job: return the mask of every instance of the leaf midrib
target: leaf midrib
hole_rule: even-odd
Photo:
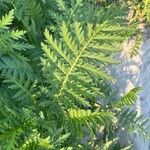
[[[82,49],[80,53],[79,54],[79,55],[75,60],[69,71],[64,80],[62,84],[62,86],[59,91],[57,97],[61,96],[63,90],[68,80],[68,79],[76,65],[78,61],[87,47],[91,41],[92,41],[94,37],[97,33],[99,30],[101,26],[100,26],[97,31],[97,32],[94,33],[85,45]]]

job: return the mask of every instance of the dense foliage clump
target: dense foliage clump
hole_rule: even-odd
[[[47,150],[52,149],[56,150],[93,149],[121,149],[117,137],[118,133],[122,130],[126,130],[139,133],[143,137],[149,138],[147,120],[142,116],[138,116],[136,111],[130,109],[137,99],[137,94],[140,90],[139,86],[133,89],[123,97],[118,99],[113,93],[112,84],[116,80],[106,71],[107,65],[114,65],[120,63],[113,56],[122,49],[122,43],[127,40],[137,32],[136,26],[136,22],[130,23],[126,18],[128,12],[125,5],[121,6],[116,1],[112,4],[109,2],[105,3],[80,0],[70,0],[66,1],[60,0],[0,0],[0,101],[0,149],[5,150]],[[89,140],[83,142],[84,137],[89,137]],[[99,131],[102,136],[98,136]]]

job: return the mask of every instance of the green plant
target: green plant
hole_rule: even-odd
[[[13,150],[17,149],[22,150],[29,150],[56,149],[60,150],[83,149],[89,149],[100,148],[101,142],[105,150],[106,145],[110,145],[111,141],[115,141],[117,134],[123,127],[130,130],[137,131],[142,135],[149,137],[145,124],[148,122],[141,117],[137,117],[136,111],[131,111],[127,108],[135,103],[139,88],[133,89],[124,97],[116,101],[106,101],[111,98],[111,83],[116,80],[106,72],[106,66],[119,63],[114,59],[113,55],[120,50],[122,42],[130,37],[135,31],[134,27],[129,25],[125,19],[126,9],[117,5],[111,5],[107,7],[98,7],[89,1],[78,0],[65,2],[61,0],[52,3],[55,7],[49,5],[53,2],[46,1],[34,0],[30,1],[20,0],[15,1],[11,0],[5,1],[3,0],[8,8],[13,9],[9,13],[4,15],[0,21],[0,109],[0,149]],[[97,141],[96,135],[100,128],[103,128],[104,136]],[[81,144],[81,141],[86,134],[90,135],[91,140],[85,144]],[[105,100],[106,104],[102,104],[103,100]],[[3,8],[0,12],[4,12]]]

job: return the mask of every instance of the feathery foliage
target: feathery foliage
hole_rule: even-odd
[[[122,98],[105,105],[101,104],[101,100],[107,101],[110,96],[111,91],[106,89],[111,89],[111,84],[117,80],[112,77],[107,70],[107,65],[114,65],[120,62],[114,58],[114,55],[121,50],[122,43],[135,33],[134,25],[130,25],[126,19],[127,11],[125,7],[114,4],[107,6],[98,6],[95,2],[80,0],[72,0],[66,1],[60,0],[54,1],[42,0],[0,0],[0,4],[6,4],[0,10],[1,19],[0,20],[0,115],[0,149],[9,150],[52,150],[93,149],[95,148],[106,149],[111,146],[121,148],[116,139],[118,133],[123,127],[128,130],[137,131],[140,135],[149,137],[148,129],[146,126],[148,121],[142,116],[138,116],[136,111],[132,111],[128,108],[133,105],[136,101],[139,88],[133,89]],[[90,139],[87,143],[81,143],[85,135],[89,135]],[[103,129],[102,133],[102,137],[98,139],[97,134],[100,129]]]

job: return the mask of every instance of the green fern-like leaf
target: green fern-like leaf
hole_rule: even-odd
[[[80,123],[81,123],[81,124],[85,122],[86,124],[90,124],[90,122],[93,122],[97,120],[101,125],[105,125],[109,123],[111,123],[112,118],[110,118],[114,116],[111,113],[107,112],[92,112],[89,110],[81,110],[73,109],[69,109],[68,111],[70,119],[75,120],[75,121],[77,124]]]
[[[124,110],[118,113],[118,124],[125,128],[126,129],[130,132],[135,132],[141,136],[141,137],[149,139],[150,137],[150,135],[148,131],[149,129],[148,122],[149,124],[149,119],[146,118],[142,115],[138,115],[138,113],[136,111],[127,109],[124,109]]]
[[[116,108],[120,108],[121,109],[125,107],[126,106],[130,106],[134,104],[137,99],[137,93],[142,89],[138,87],[137,87],[133,89],[119,100],[115,105]]]
[[[11,24],[13,20],[14,16],[14,10],[11,10],[9,13],[2,17],[2,19],[0,21],[0,29],[7,29],[8,27],[7,26]]]
[[[82,98],[82,105],[86,102],[86,98],[84,101],[84,97],[81,93],[80,96],[81,98],[77,98],[77,92],[83,93],[79,91],[85,88],[88,90],[87,96],[91,90],[93,92],[89,94],[94,98],[97,94],[91,88],[81,84],[83,86],[80,88],[76,88],[79,83],[79,79],[83,76],[87,78],[90,82],[91,85],[95,80],[97,81],[102,79],[107,80],[113,80],[113,78],[105,72],[105,71],[101,69],[102,64],[116,63],[116,61],[110,58],[105,55],[105,48],[103,44],[104,41],[109,41],[109,45],[113,45],[116,41],[120,42],[126,38],[125,36],[120,38],[120,35],[115,34],[120,30],[116,29],[112,30],[112,35],[108,34],[104,29],[106,28],[105,23],[98,25],[94,28],[94,25],[88,24],[84,31],[82,26],[79,22],[75,22],[71,28],[69,27],[63,22],[62,26],[60,28],[60,41],[57,41],[46,29],[45,31],[46,43],[41,44],[44,51],[44,55],[46,58],[43,62],[45,61],[55,67],[54,71],[51,74],[53,78],[50,84],[54,84],[53,82],[58,85],[58,89],[55,89],[54,93],[54,97],[58,99],[62,99],[63,97],[66,99],[70,99],[71,102],[74,97],[79,104],[80,104]],[[74,74],[78,74],[76,80],[74,78]],[[99,41],[99,45],[95,48],[97,41]],[[85,30],[90,32],[86,35]],[[93,64],[97,61],[97,65]],[[46,68],[43,70],[47,70]],[[70,96],[72,96],[72,100],[71,98]],[[69,92],[69,98],[68,97]],[[124,32],[123,33],[124,36]]]
[[[108,125],[112,124],[112,120],[115,118],[111,112],[91,112],[90,110],[74,109],[70,109],[69,108],[68,113],[69,120],[67,120],[67,130],[74,132],[71,135],[75,137],[79,136],[83,138],[84,132],[87,132],[91,134],[94,134],[94,130],[95,131],[97,130],[99,126],[110,126]]]

